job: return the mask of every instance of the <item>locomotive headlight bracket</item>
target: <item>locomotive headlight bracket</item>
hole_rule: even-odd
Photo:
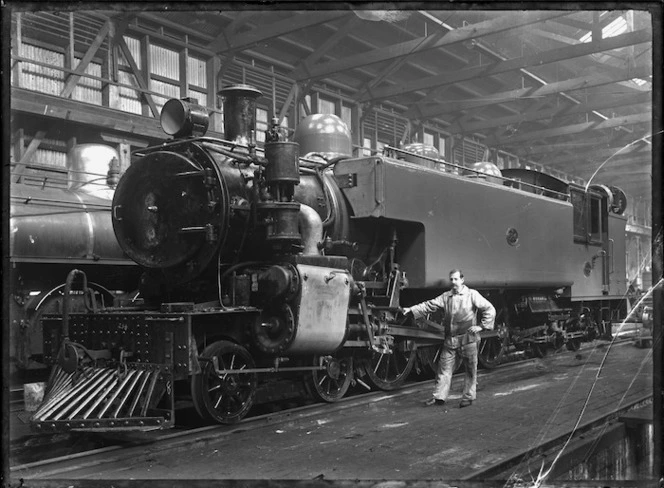
[[[198,104],[195,99],[187,97],[180,99],[171,99],[166,102],[161,110],[160,121],[162,129],[167,134],[175,138],[186,137],[202,137],[207,131],[209,124],[209,116],[206,108]]]

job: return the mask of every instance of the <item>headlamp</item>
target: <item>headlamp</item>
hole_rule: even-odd
[[[176,138],[192,136],[197,137],[203,136],[207,131],[209,123],[209,116],[206,108],[200,105],[193,98],[184,98],[182,99],[171,99],[166,102],[162,108],[160,118],[161,126],[165,133]]]

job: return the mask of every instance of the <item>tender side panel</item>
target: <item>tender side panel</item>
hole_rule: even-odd
[[[335,175],[357,218],[383,217],[400,221],[421,222],[424,234],[424,258],[399,248],[401,269],[407,270],[411,287],[438,286],[452,268],[462,268],[474,287],[490,287],[560,286],[572,284],[572,270],[569,256],[572,250],[572,205],[566,202],[525,192],[473,178],[458,176],[425,168],[405,162],[375,157],[344,161],[336,166]],[[418,240],[410,238],[399,240],[400,247]]]

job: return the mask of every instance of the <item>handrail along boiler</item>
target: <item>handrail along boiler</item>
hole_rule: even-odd
[[[116,188],[112,210],[114,232],[124,252],[144,269],[139,287],[142,300],[127,307],[104,307],[43,317],[45,357],[55,364],[42,403],[31,420],[41,430],[76,430],[153,429],[173,426],[176,400],[184,387],[203,419],[226,424],[242,419],[255,403],[277,399],[302,378],[315,398],[332,403],[344,396],[353,381],[389,391],[400,386],[416,364],[431,366],[443,334],[436,322],[404,323],[398,309],[441,292],[448,270],[460,265],[500,311],[498,327],[482,339],[482,361],[488,367],[496,364],[508,344],[538,352],[555,338],[572,346],[589,337],[591,327],[581,319],[589,305],[613,298],[620,290],[610,287],[610,255],[605,225],[591,242],[572,239],[576,218],[585,218],[569,200],[570,188],[545,188],[522,176],[518,180],[487,176],[485,171],[462,168],[442,161],[420,163],[430,157],[391,149],[391,155],[351,158],[350,138],[340,118],[319,115],[302,121],[291,142],[274,119],[262,150],[255,142],[256,100],[262,93],[247,84],[223,88],[225,141],[204,136],[208,124],[206,110],[189,99],[167,101],[161,115],[162,128],[173,139],[140,151]],[[579,274],[587,282],[584,296],[574,296],[573,285]],[[599,215],[607,222],[607,195],[592,191],[602,204]],[[74,269],[66,281],[72,289],[84,274]],[[591,193],[584,193],[581,199],[586,206]],[[406,196],[404,188],[419,188]]]

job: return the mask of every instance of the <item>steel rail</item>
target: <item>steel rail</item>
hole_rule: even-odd
[[[434,380],[430,379],[405,386],[396,391],[380,391],[370,392],[344,398],[333,404],[316,403],[274,413],[270,413],[244,419],[234,425],[212,425],[176,432],[168,431],[145,433],[145,440],[128,448],[121,445],[110,446],[10,467],[12,477],[39,479],[87,468],[126,461],[128,459],[136,460],[158,452],[190,446],[238,433],[282,422],[303,419],[323,413],[328,415],[371,403],[392,399],[430,389]],[[529,359],[521,361],[507,363],[490,370],[478,371],[479,379],[505,370],[514,371],[530,365],[537,360]],[[462,381],[460,375],[455,375],[454,383]]]
[[[143,439],[133,442],[131,446],[115,445],[18,465],[10,466],[11,477],[19,477],[23,479],[46,479],[50,477],[84,469],[125,462],[130,459],[134,462],[158,452],[184,448],[230,436],[235,433],[244,432],[283,422],[303,419],[324,413],[328,415],[337,413],[360,406],[429,390],[435,380],[431,379],[406,385],[395,391],[378,391],[363,393],[343,398],[332,404],[319,403],[297,407],[280,412],[264,414],[244,419],[233,425],[212,425],[174,432],[172,430],[143,433]],[[515,373],[540,361],[543,358],[530,358],[510,361],[493,368],[478,371],[478,379],[485,378],[501,373]],[[554,360],[559,359],[598,346],[593,344],[576,351],[566,351],[545,357]],[[629,344],[633,338],[613,340],[612,346]],[[455,385],[463,380],[459,372],[453,380]],[[482,475],[474,473],[470,476]]]

